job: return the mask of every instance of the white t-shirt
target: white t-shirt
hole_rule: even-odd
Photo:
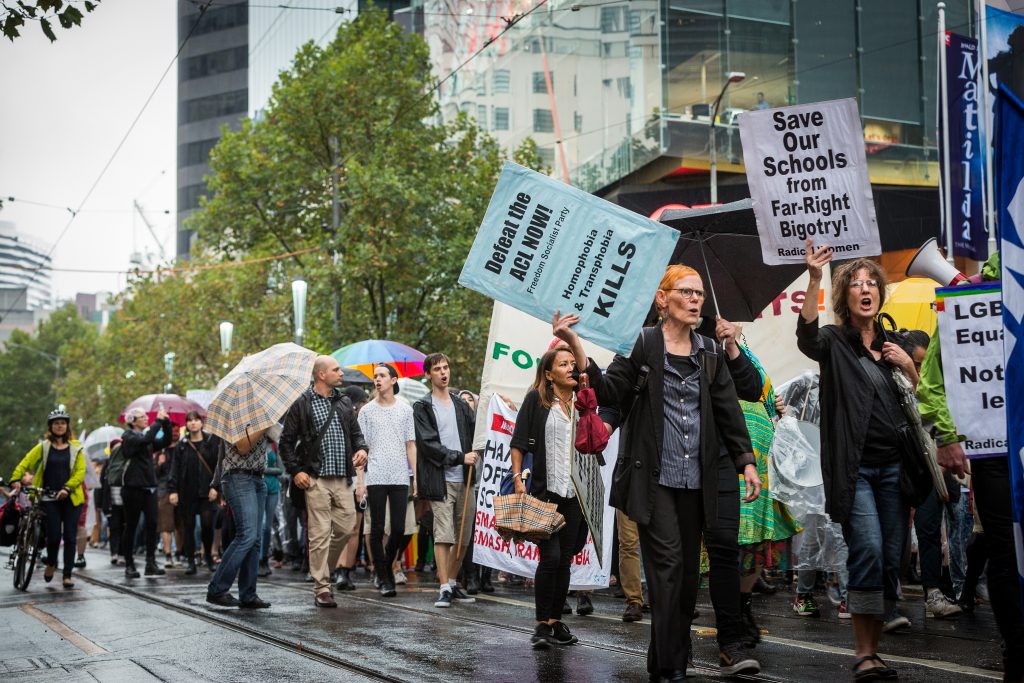
[[[406,446],[407,441],[415,441],[413,410],[405,401],[396,401],[393,405],[385,406],[376,401],[371,401],[362,407],[358,416],[358,422],[368,446],[368,460],[365,485],[410,485],[410,474]]]

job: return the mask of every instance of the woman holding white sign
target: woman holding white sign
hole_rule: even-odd
[[[900,485],[909,427],[899,401],[899,391],[892,373],[895,368],[916,386],[918,377],[913,360],[900,346],[886,341],[876,317],[885,300],[885,275],[876,262],[860,258],[834,271],[832,304],[837,325],[818,326],[818,296],[823,266],[832,260],[832,249],[826,245],[815,249],[811,240],[807,241],[806,259],[810,281],[796,332],[799,350],[820,364],[821,430],[821,461],[827,512],[842,528],[849,550],[847,608],[853,619],[856,661],[851,668],[857,680],[895,678],[899,675],[876,654],[884,619],[898,599],[898,575],[908,521],[908,504]]]
[[[584,365],[589,361],[581,351],[578,357],[568,345],[560,343],[546,352],[538,362],[536,378],[519,411],[511,441],[511,465],[516,493],[526,493],[527,488],[522,476],[525,456],[532,453],[532,465],[529,492],[534,497],[557,505],[567,524],[547,540],[537,542],[539,560],[535,576],[535,606],[537,624],[530,643],[537,649],[576,643],[578,639],[560,619],[570,584],[570,566],[573,557],[583,549],[588,535],[588,528],[570,476],[575,448],[575,438],[578,413],[574,410],[577,363]],[[589,372],[600,372],[595,364],[590,362]],[[577,321],[577,316],[566,316]]]

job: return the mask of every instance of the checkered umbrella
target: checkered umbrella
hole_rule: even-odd
[[[219,382],[214,392],[214,397],[208,407],[205,429],[235,444],[246,434],[265,429],[279,422],[294,402],[310,384],[316,353],[293,343],[281,343],[255,354],[246,357]]]

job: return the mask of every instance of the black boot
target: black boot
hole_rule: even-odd
[[[136,578],[140,578],[140,573],[136,569],[132,561],[128,561],[125,566],[125,577],[129,579]]]
[[[481,567],[480,574],[480,590],[485,593],[493,593],[495,590],[492,584],[492,569],[489,567]]]
[[[188,558],[187,567],[184,573],[186,575],[194,575],[197,573],[197,569],[194,556]]]
[[[158,576],[165,575],[166,571],[156,563],[155,558],[147,558],[144,572],[146,576]]]
[[[466,592],[470,595],[476,595],[480,592],[481,584],[478,574],[477,568],[474,564],[470,569],[465,572],[466,588]]]
[[[749,648],[755,647],[761,640],[760,630],[752,615],[752,593],[740,593],[741,613],[744,628],[747,633],[747,637],[744,641],[744,645]]]
[[[215,566],[213,562],[212,555],[211,553],[205,553],[205,562],[207,569],[211,572],[215,572]]]
[[[351,576],[352,568],[340,568],[339,577],[335,584],[336,590],[347,591],[351,591],[356,589]]]

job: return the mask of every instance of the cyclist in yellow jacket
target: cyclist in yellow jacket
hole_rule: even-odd
[[[55,491],[55,500],[42,502],[46,515],[46,552],[44,581],[51,582],[56,570],[58,545],[64,540],[63,575],[63,587],[69,589],[74,587],[71,578],[75,557],[77,528],[84,497],[82,486],[84,480],[86,464],[81,444],[76,440],[70,426],[70,417],[62,406],[49,414],[47,421],[47,431],[43,440],[27,453],[15,469],[11,478],[13,490],[20,488],[21,476],[27,472],[34,472],[33,486]]]

